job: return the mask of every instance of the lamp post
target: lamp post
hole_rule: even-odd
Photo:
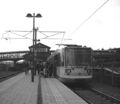
[[[35,49],[36,39],[36,35],[35,22],[35,18],[41,18],[42,17],[41,14],[37,14],[33,13],[34,14],[28,13],[26,16],[26,17],[31,18],[33,18],[33,69],[30,71],[32,71],[31,76],[31,81],[34,82],[34,78],[35,70]]]

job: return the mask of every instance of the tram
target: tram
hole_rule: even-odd
[[[59,78],[62,79],[71,81],[72,80],[82,80],[86,81],[91,80],[93,76],[92,75],[92,58],[93,60],[92,55],[93,57],[92,53],[93,53],[92,49],[88,47],[84,47],[77,45],[66,45],[64,48],[57,50],[48,57],[47,61],[52,68],[47,69],[51,72],[53,72],[54,75]]]

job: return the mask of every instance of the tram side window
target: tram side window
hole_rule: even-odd
[[[60,55],[58,53],[55,57],[55,61],[57,66],[61,66],[61,64]]]
[[[64,62],[62,60],[61,62],[61,66],[64,66]]]
[[[60,66],[64,66],[64,59],[63,61],[62,56],[61,58],[59,54],[59,58]]]

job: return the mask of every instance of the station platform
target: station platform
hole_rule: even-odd
[[[24,74],[26,73],[21,73],[23,74],[20,74],[7,80],[0,83],[0,104],[37,104],[37,96],[38,92],[37,94],[38,86],[38,78],[39,80],[38,76],[35,76],[34,82],[35,83],[31,82],[31,76],[30,74],[26,75]]]
[[[0,104],[88,104],[83,99],[79,97],[63,84],[61,82],[54,78],[45,78],[37,76],[35,76],[35,78],[34,82],[31,82],[31,74],[26,75],[23,73],[0,83]]]
[[[42,104],[89,104],[87,103],[81,98],[73,92],[63,84],[61,82],[54,78],[41,78],[41,86],[42,100]]]

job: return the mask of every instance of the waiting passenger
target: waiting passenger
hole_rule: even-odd
[[[25,63],[25,75],[27,75],[29,70],[28,63]]]
[[[50,64],[49,67],[49,76],[52,77],[53,75],[53,64]]]

